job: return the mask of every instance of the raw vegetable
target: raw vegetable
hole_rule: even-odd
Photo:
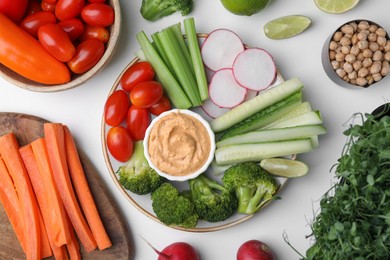
[[[243,15],[250,16],[254,14],[259,12],[265,8],[269,1],[270,0],[221,0],[221,2],[226,9],[230,12],[237,15]]]
[[[159,255],[158,260],[189,260],[199,260],[200,258],[198,253],[195,249],[194,247],[187,243],[183,242],[175,242],[166,247],[160,252],[159,252],[155,250],[158,255]]]
[[[157,116],[164,112],[169,110],[172,108],[171,104],[169,100],[166,96],[163,95],[159,101],[157,103],[150,107],[148,109],[149,112],[154,115]]]
[[[152,66],[149,62],[144,61],[140,61],[135,63],[128,68],[121,77],[120,82],[121,86],[126,92],[130,92],[138,83],[146,81],[150,81],[153,80],[155,76],[155,72]]]
[[[71,133],[68,127],[64,125],[64,133],[66,153],[67,163],[69,167],[69,171],[72,183],[77,195],[78,200],[82,209],[88,224],[96,241],[97,245],[100,250],[103,250],[112,246],[111,241],[105,229],[96,206],[94,199],[90,190],[89,185],[85,176],[84,170],[82,165],[80,159],[75,142]]]
[[[308,172],[308,167],[305,163],[301,161],[283,158],[267,158],[260,161],[260,166],[265,170],[270,173],[274,175],[283,177],[287,178],[291,178],[300,177],[306,175]]]
[[[77,39],[84,40],[84,39],[92,37],[92,33],[89,32],[89,30],[90,26],[85,26],[83,22],[80,19],[76,18],[58,22],[58,25],[66,32],[68,36],[71,40],[73,42]],[[102,43],[107,43],[109,35],[109,32],[106,36],[107,40]],[[83,34],[87,35],[88,37],[84,36],[80,38]],[[93,34],[94,36],[97,34]],[[100,38],[100,33],[99,36]]]
[[[107,27],[113,24],[115,19],[115,15],[113,7],[105,3],[91,3],[84,6],[83,7],[81,11],[81,16],[84,22],[89,25],[97,27]]]
[[[299,115],[295,117],[289,118],[288,119],[272,123],[264,127],[264,129],[272,129],[288,127],[293,127],[307,125],[311,125],[322,124],[323,122],[321,114],[319,110],[315,110],[317,111],[313,111]]]
[[[148,108],[155,104],[159,101],[163,94],[163,89],[160,83],[156,81],[144,81],[139,83],[134,87],[130,93],[130,100],[132,105],[143,108]]]
[[[237,106],[242,103],[247,93],[247,89],[239,85],[235,79],[233,73],[232,69],[222,69],[215,72],[211,79],[209,87],[209,96],[213,103],[219,107],[224,108],[232,108]]]
[[[180,12],[184,16],[188,15],[192,11],[193,5],[193,0],[142,0],[142,4],[141,7],[140,12],[144,19],[150,21],[154,21],[170,15],[176,12]]]
[[[120,166],[116,173],[119,178],[119,183],[126,189],[136,194],[142,195],[150,193],[160,186],[163,182],[163,178],[158,175],[157,172],[150,167],[145,157],[144,152],[143,141],[139,141],[135,143],[134,153],[130,159],[125,166]]]
[[[311,104],[307,101],[303,102],[297,107],[297,108],[290,112],[282,116],[282,117],[275,121],[271,124],[269,126],[276,124],[287,119],[293,118],[312,111]]]
[[[41,44],[21,28],[12,22],[0,12],[0,63],[26,78],[44,84],[62,84],[70,81],[70,73],[65,64],[57,60],[44,49]]]
[[[85,4],[85,0],[71,0],[73,1],[67,0],[58,0],[58,1],[55,5],[55,14],[57,18],[61,21],[71,19],[79,16],[81,12],[81,11]]]
[[[230,167],[225,172],[222,178],[222,181],[225,187],[226,187],[236,194],[238,201],[238,207],[237,211],[242,214],[254,214],[264,205],[273,198],[274,193],[278,190],[278,185],[275,179],[264,170],[255,162],[243,162]]]
[[[212,180],[208,177],[203,174],[193,179],[189,180],[189,185],[191,193],[191,197],[193,202],[195,206],[196,211],[200,218],[209,222],[214,222],[223,221],[227,219],[234,214],[237,208],[238,204],[237,198],[233,192],[222,185],[216,181]]]
[[[303,84],[300,80],[296,78],[292,78],[269,89],[261,93],[257,96],[248,101],[243,103],[221,116],[217,118],[210,122],[210,124],[214,132],[221,132],[229,128],[247,118],[267,107],[272,105],[284,99],[303,88]]]
[[[121,126],[117,126],[109,129],[107,135],[107,146],[110,153],[115,159],[121,162],[127,162],[131,157],[133,153],[133,141],[131,136],[129,132],[125,127]]]
[[[201,107],[206,114],[213,119],[219,117],[231,109],[226,108],[222,108],[218,106],[210,99],[204,101]]]
[[[111,94],[108,98],[105,103],[104,110],[104,119],[106,124],[112,126],[117,126],[121,124],[126,117],[130,106],[130,102],[129,98],[127,94],[124,90],[117,90]]]
[[[223,147],[216,149],[215,154],[216,161],[218,165],[225,165],[234,164],[239,162],[252,161],[259,161],[262,159],[283,156],[287,156],[292,154],[296,154],[308,152],[314,149],[312,142],[310,138],[304,139],[259,143],[244,144],[232,145]]]
[[[90,38],[82,42],[76,47],[76,51],[74,55],[71,60],[67,63],[72,72],[77,74],[81,74],[89,70],[99,62],[105,51],[105,47],[103,43],[98,39]]]
[[[242,86],[248,89],[256,91],[261,91],[269,87],[275,79],[276,75],[276,66],[274,62],[273,57],[267,52],[263,49],[259,48],[249,48],[239,54],[238,54],[233,64],[233,72],[235,80]]]
[[[263,242],[258,240],[249,240],[242,244],[238,249],[236,259],[239,260],[275,260],[276,258],[275,254],[274,254],[269,246]]]
[[[134,105],[132,105],[128,111],[126,119],[126,126],[134,142],[135,141],[139,141],[144,139],[146,130],[149,125],[151,121],[151,117],[149,111],[145,108],[141,108]]]
[[[80,34],[80,40],[82,41],[89,38],[94,38],[99,40],[103,43],[105,44],[108,42],[110,34],[109,29],[108,31],[107,27],[97,26],[93,26],[86,24],[83,32],[81,36]]]
[[[28,4],[29,0],[3,0],[1,1],[0,2],[0,13],[4,14],[6,16],[15,23],[19,23],[22,19],[26,11]]]
[[[19,26],[24,30],[36,38],[38,37],[38,30],[42,25],[47,24],[55,24],[57,20],[54,14],[50,12],[39,11],[39,12],[30,15],[25,17],[20,23]]]
[[[238,54],[244,51],[244,46],[239,36],[233,32],[229,30],[225,29],[217,29],[208,34],[202,45],[201,49],[201,53],[203,61],[206,67],[213,71],[216,71],[225,68],[232,68],[233,63]]]

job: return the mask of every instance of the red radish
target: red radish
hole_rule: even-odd
[[[226,108],[222,108],[214,104],[212,100],[211,102],[211,99],[207,99],[201,106],[204,111],[209,117],[213,118],[213,119],[218,117],[230,110],[231,109]]]
[[[225,68],[231,68],[236,57],[240,53],[245,49],[243,44],[241,40],[238,35],[231,31],[226,29],[218,29],[213,31],[207,36],[202,45],[201,49],[201,53],[203,61],[205,66],[209,68],[210,70],[215,71]]]
[[[244,87],[252,90],[259,91],[263,90],[267,88],[271,85],[274,80],[276,76],[276,66],[272,56],[268,52],[263,49],[259,48],[250,48],[240,53],[236,58],[233,64],[233,73],[235,78],[240,85]]]
[[[234,78],[232,69],[222,69],[215,72],[213,76],[209,85],[209,96],[212,101],[218,106],[224,108],[232,108],[242,103],[247,93],[247,89],[240,86]]]
[[[259,93],[258,91],[248,90],[246,95],[244,101],[247,101],[257,96]]]
[[[152,246],[148,241],[141,237],[158,255],[158,260],[199,260],[200,258],[198,252],[189,244],[185,242],[176,242],[171,244],[166,247],[161,251],[159,251]]]
[[[266,244],[265,243],[258,240],[249,240],[241,245],[238,250],[237,252],[236,259],[239,260],[275,260],[276,258],[270,247]]]

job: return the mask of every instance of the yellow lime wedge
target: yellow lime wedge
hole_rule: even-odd
[[[263,29],[266,36],[271,39],[282,39],[289,38],[298,34],[302,32],[307,29],[311,25],[311,21],[308,17],[300,15],[289,15],[291,16],[286,16],[275,19],[270,21],[264,25]]]
[[[359,0],[314,0],[318,8],[323,11],[328,13],[337,14],[343,13],[348,11],[355,7],[358,4]]]
[[[300,161],[296,160],[280,158],[268,158],[260,161],[260,166],[265,170],[274,175],[281,176],[279,177],[291,178],[300,177],[306,175],[308,171],[308,166],[304,163]]]

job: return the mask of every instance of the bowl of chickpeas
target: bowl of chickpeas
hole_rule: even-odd
[[[390,39],[385,29],[376,23],[368,20],[353,20],[341,25],[327,40],[324,45],[322,53],[322,61],[325,71],[332,81],[339,85],[346,87],[359,88],[367,88],[380,81],[390,72]]]

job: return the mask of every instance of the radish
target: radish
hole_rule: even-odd
[[[258,91],[248,90],[246,95],[244,101],[247,101],[253,98],[259,94],[259,93]]]
[[[213,103],[218,106],[224,108],[232,108],[242,103],[247,93],[247,89],[240,86],[234,78],[232,69],[222,69],[215,72],[213,76],[209,85],[209,96]]]
[[[263,242],[262,242],[258,240],[249,240],[241,245],[238,250],[237,252],[236,259],[239,260],[275,260],[276,258],[270,247]]]
[[[155,248],[146,240],[142,237],[141,237],[158,255],[158,260],[199,260],[200,258],[198,252],[189,244],[185,242],[176,242],[171,244],[166,247],[161,251],[159,251]]]
[[[260,91],[265,89],[269,87],[273,82],[276,76],[276,66],[272,56],[268,52],[263,49],[259,48],[249,48],[237,55],[237,56],[233,64],[233,73],[235,78],[240,85],[246,88],[256,91]]]
[[[240,53],[245,49],[243,44],[239,36],[233,32],[229,30],[225,29],[218,29],[213,31],[207,36],[202,45],[201,49],[201,53],[203,61],[205,66],[214,71],[216,71],[225,68],[231,68],[236,57]]]
[[[226,108],[222,108],[214,104],[214,102],[210,100],[212,99],[207,99],[201,106],[204,111],[209,117],[213,118],[213,119],[218,117],[230,110],[231,109]]]

